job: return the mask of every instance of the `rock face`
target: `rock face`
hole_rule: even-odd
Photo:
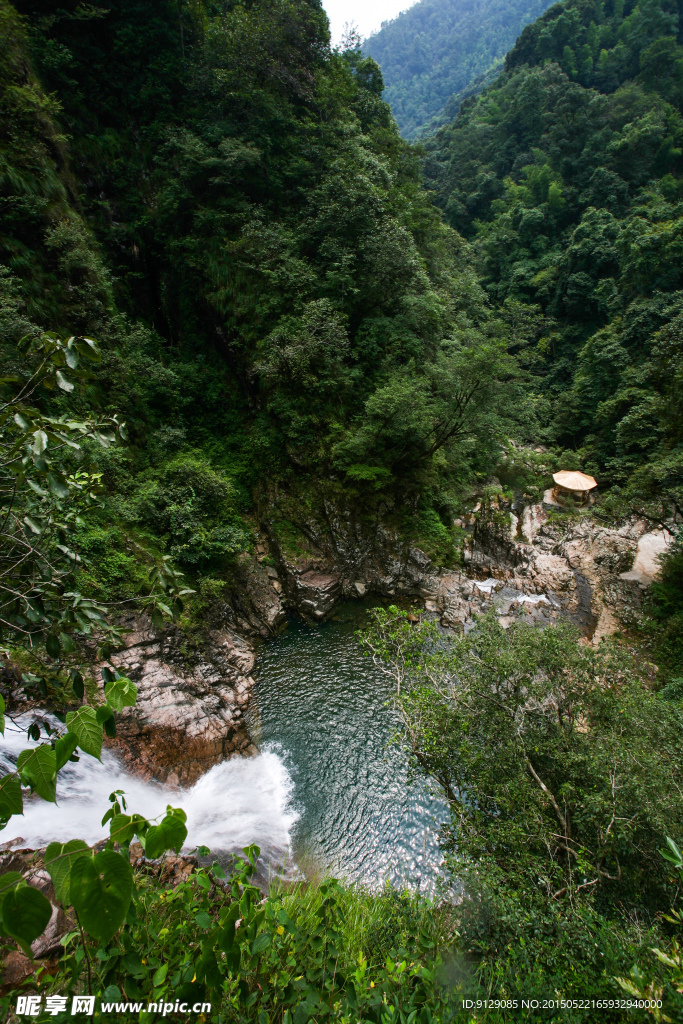
[[[373,594],[389,597],[401,595],[417,595],[432,566],[428,555],[405,540],[399,531],[389,528],[381,519],[360,513],[357,508],[343,507],[322,496],[318,508],[312,509],[288,496],[273,493],[259,510],[268,538],[268,546],[283,581],[288,607],[316,620],[328,615],[337,601]],[[283,520],[298,532],[298,550],[284,543],[281,527]]]
[[[543,503],[525,508],[522,518],[522,541],[505,539],[486,521],[478,523],[470,563],[504,578],[517,577],[525,581],[526,587],[559,599],[563,614],[581,626],[594,642],[637,620],[642,613],[642,595],[659,571],[658,555],[665,551],[671,537],[666,531],[650,531],[643,520],[631,520],[618,529],[604,527],[587,515],[578,521],[549,514]]]
[[[299,574],[292,574],[291,583],[296,607],[301,613],[310,615],[317,619],[321,619],[332,610],[338,599],[341,591],[340,582],[337,576],[313,571],[309,571]]]
[[[573,622],[595,641],[635,620],[642,612],[642,594],[658,569],[657,556],[668,542],[665,534],[648,532],[647,523],[631,521],[619,529],[606,528],[589,516],[572,517],[542,503],[511,508],[508,501],[480,510],[480,506],[462,571],[440,571],[424,553],[382,523],[351,509],[342,509],[324,498],[315,510],[287,496],[275,495],[270,503],[271,520],[266,519],[269,544],[285,586],[289,606],[316,619],[327,615],[338,599],[368,595],[421,597],[428,612],[439,615],[444,626],[469,630],[477,617],[493,608],[504,627],[517,619],[544,625],[562,618]],[[274,510],[299,532],[299,550],[294,553],[282,543]]]
[[[222,624],[228,624],[241,633],[266,638],[277,633],[286,620],[286,614],[282,598],[282,586],[275,568],[263,562],[267,554],[266,547],[259,541],[255,555],[244,553],[238,559],[228,599],[221,605],[219,618]]]
[[[643,534],[638,540],[633,564],[630,570],[620,574],[620,578],[629,582],[636,582],[645,590],[657,576],[660,567],[659,562],[660,557],[665,554],[673,540],[672,535],[667,531],[662,529]]]
[[[118,717],[116,738],[107,742],[119,751],[124,762],[138,774],[172,784],[191,784],[211,767],[234,753],[249,754],[255,751],[242,716],[254,683],[251,673],[256,659],[249,641],[228,630],[212,633],[200,657],[189,665],[179,648],[182,635],[172,628],[159,635],[145,620],[139,620],[127,636],[125,648],[111,658],[115,666],[135,682],[138,688],[136,707],[126,708]]]

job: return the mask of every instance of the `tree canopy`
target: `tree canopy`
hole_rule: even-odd
[[[682,120],[680,70],[682,63],[678,4],[662,0],[645,0],[641,3],[590,3],[568,0],[526,28],[506,59],[504,74],[479,97],[464,104],[457,119],[428,144],[427,178],[449,222],[472,241],[485,290],[502,309],[518,310],[536,322],[515,350],[534,378],[541,405],[545,401],[546,437],[578,452],[580,463],[606,481],[651,497],[664,492],[680,510],[682,441],[674,396],[680,375],[680,260]]]
[[[538,18],[548,6],[547,0],[464,0],[419,0],[363,42],[363,51],[379,62],[386,88],[384,94],[404,138],[413,140],[451,120],[465,96],[478,91],[501,70],[505,55],[524,26]]]

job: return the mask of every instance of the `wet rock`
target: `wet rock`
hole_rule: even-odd
[[[180,649],[183,635],[171,630],[159,635],[146,620],[140,620],[126,638],[126,647],[111,658],[115,666],[135,682],[139,694],[135,707],[125,708],[117,719],[117,736],[107,744],[116,749],[130,769],[145,778],[154,778],[175,785],[191,784],[214,765],[234,753],[246,753],[252,742],[242,716],[254,684],[251,674],[255,660],[253,649],[245,639],[226,631],[212,633],[201,655],[189,663]]]
[[[341,596],[341,590],[339,578],[335,575],[314,571],[307,571],[298,576],[293,577],[293,589],[295,606],[302,614],[319,619],[324,618],[333,608]]]

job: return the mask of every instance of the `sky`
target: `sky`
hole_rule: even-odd
[[[402,11],[411,6],[414,0],[323,0],[323,6],[329,16],[333,46],[341,41],[345,23],[354,23],[360,34],[364,38],[380,28],[382,22],[394,18]]]

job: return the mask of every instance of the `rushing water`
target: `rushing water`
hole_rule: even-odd
[[[58,777],[57,804],[49,804],[36,797],[24,798],[24,816],[13,817],[0,836],[2,843],[20,837],[31,847],[42,847],[52,840],[64,841],[77,837],[93,844],[108,834],[99,822],[109,806],[108,795],[117,788],[124,791],[129,810],[152,819],[164,812],[167,804],[183,807],[187,813],[188,849],[203,843],[215,852],[236,852],[254,842],[263,849],[265,862],[273,866],[290,858],[290,831],[295,819],[292,807],[292,782],[281,758],[269,751],[248,759],[236,758],[215,766],[192,787],[179,790],[142,780],[127,773],[113,753],[104,751],[101,762],[84,754],[77,763],[67,762]],[[11,770],[19,751],[34,744],[26,740],[26,732],[8,723],[0,761],[0,772]]]
[[[203,844],[218,855],[257,842],[269,867],[297,864],[308,872],[332,872],[376,886],[388,879],[431,889],[440,860],[436,838],[438,825],[446,816],[442,800],[430,794],[423,783],[406,784],[406,756],[389,742],[395,723],[387,702],[391,694],[391,683],[363,654],[353,635],[363,613],[361,605],[343,606],[334,620],[315,627],[295,621],[282,636],[263,645],[258,655],[258,682],[251,723],[262,753],[250,759],[236,758],[215,766],[192,787],[178,790],[129,776],[113,753],[104,751],[101,763],[88,755],[66,765],[59,774],[57,806],[26,797],[24,815],[12,819],[0,836],[2,843],[20,837],[31,848],[79,837],[93,844],[107,834],[100,823],[113,789],[124,789],[129,809],[151,818],[163,813],[167,803],[185,808],[188,816],[188,848]],[[29,718],[19,726],[9,722],[0,752],[0,774],[12,769],[18,752],[31,744],[25,737]]]
[[[366,613],[361,604],[342,605],[332,620],[318,626],[295,621],[281,637],[265,646],[259,654],[256,697],[250,723],[262,750],[277,752],[283,759],[294,784],[293,799],[298,814],[292,832],[294,858],[307,871],[330,871],[372,885],[407,882],[431,890],[441,858],[437,841],[438,825],[448,817],[443,799],[432,794],[423,782],[406,783],[407,763],[403,751],[390,741],[397,723],[388,703],[392,693],[392,682],[365,656],[353,635]]]

